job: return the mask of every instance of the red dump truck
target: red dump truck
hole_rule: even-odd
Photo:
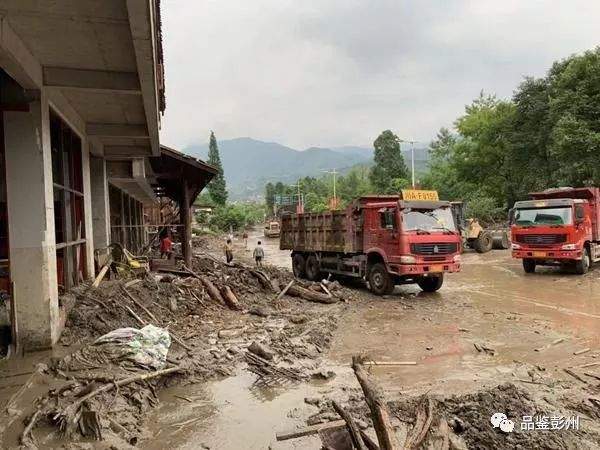
[[[511,212],[511,225],[512,257],[522,259],[524,271],[528,273],[534,272],[537,265],[551,265],[574,266],[576,273],[585,274],[593,262],[600,260],[600,189],[595,187],[584,188],[556,188],[530,194],[532,200],[516,202]]]
[[[318,280],[326,274],[333,274],[367,280],[372,291],[379,295],[391,293],[397,284],[417,283],[424,291],[433,292],[442,287],[444,273],[460,271],[461,238],[454,224],[450,202],[439,201],[435,191],[403,191],[403,196],[366,196],[353,201],[345,210],[287,215],[282,217],[280,249],[291,250],[293,270],[297,277]]]

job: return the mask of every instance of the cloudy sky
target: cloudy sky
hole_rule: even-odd
[[[369,145],[383,129],[392,129],[401,137],[428,142],[441,126],[449,126],[481,89],[508,98],[524,75],[542,76],[553,61],[599,45],[600,2],[593,0],[195,0],[167,0],[162,2],[167,92],[167,110],[163,121],[162,140],[166,144],[182,148],[190,144],[206,142],[211,128],[220,140],[247,136],[300,148],[316,146]]]

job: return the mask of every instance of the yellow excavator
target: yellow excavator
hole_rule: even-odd
[[[480,253],[486,253],[493,249],[506,249],[510,248],[509,232],[507,228],[497,227],[484,228],[479,222],[478,218],[465,218],[465,212],[466,206],[465,202],[457,201],[451,203],[451,208],[457,229],[460,230],[463,240],[463,248],[471,248]]]

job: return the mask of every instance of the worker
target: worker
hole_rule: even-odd
[[[265,256],[263,247],[261,245],[261,241],[258,241],[257,245],[254,250],[253,255],[257,267],[262,267],[262,261],[264,257]]]
[[[248,234],[246,230],[244,230],[242,237],[243,239],[245,250],[248,250]]]
[[[172,247],[173,243],[170,236],[170,231],[168,231],[161,236],[160,245],[161,258],[165,258],[169,260],[171,259],[173,253],[172,251]]]
[[[225,256],[226,258],[226,262],[229,264],[233,259],[233,250],[232,239],[228,238],[224,247]]]

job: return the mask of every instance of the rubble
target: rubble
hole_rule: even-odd
[[[294,281],[291,272],[267,266],[259,270],[240,263],[226,264],[208,255],[197,255],[191,268],[166,269],[169,273],[151,272],[138,280],[105,280],[97,287],[81,286],[74,291],[77,300],[68,317],[60,343],[74,348],[73,353],[54,361],[47,373],[52,388],[36,402],[34,413],[29,418],[21,441],[31,445],[33,428],[42,424],[58,428],[68,438],[77,440],[77,435],[100,440],[109,431],[132,445],[138,441],[146,411],[158,402],[157,392],[163,387],[177,383],[195,383],[231,375],[238,366],[245,367],[266,384],[294,383],[307,379],[306,361],[315,361],[318,368],[321,353],[329,346],[341,305],[312,303],[315,298],[336,304],[340,297],[352,297],[346,289],[335,287],[335,295],[326,295],[318,282],[313,292],[310,283]],[[146,330],[159,331],[160,351],[141,351],[149,340],[135,338],[144,335]],[[286,285],[297,287],[278,297]],[[154,362],[150,355],[161,357]]]

